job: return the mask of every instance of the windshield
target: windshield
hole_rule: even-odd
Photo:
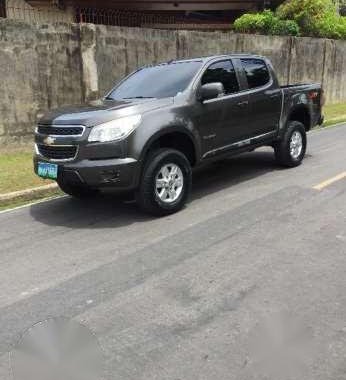
[[[143,68],[133,74],[117,86],[107,97],[107,99],[121,100],[122,99],[145,98],[158,98],[173,97],[185,90],[202,65],[202,61],[187,61],[183,62],[177,62],[150,67]]]

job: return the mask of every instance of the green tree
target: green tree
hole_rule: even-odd
[[[236,31],[244,33],[255,33],[275,35],[291,35],[295,36],[299,35],[299,27],[294,20],[282,20],[277,17],[271,10],[266,10],[262,13],[248,14],[244,14],[234,22],[234,27]]]
[[[336,10],[335,5],[332,0],[286,0],[283,4],[279,6],[276,12],[277,16],[283,19],[295,20],[300,23],[304,22],[308,23],[310,20],[323,18],[327,14],[331,13],[336,14]]]
[[[285,20],[293,20],[297,22],[303,35],[320,37],[335,38],[346,38],[345,22],[345,18],[340,16],[337,11],[335,1],[331,0],[286,0],[282,5],[278,7],[276,13],[279,18]]]
[[[279,35],[297,35],[321,37],[336,39],[346,39],[346,18],[340,15],[337,9],[344,4],[346,9],[346,0],[286,0],[274,13],[268,10],[261,13],[249,14],[245,14],[235,21],[234,26],[236,31],[248,33],[255,33]]]

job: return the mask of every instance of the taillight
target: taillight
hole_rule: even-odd
[[[324,92],[321,88],[321,92],[320,93],[317,91],[312,91],[308,93],[308,98],[314,102],[315,103],[317,103],[319,98],[319,100],[321,108],[324,106],[325,102],[325,97]]]
[[[318,93],[317,91],[313,91],[308,94],[308,98],[311,100],[317,99],[319,94]]]

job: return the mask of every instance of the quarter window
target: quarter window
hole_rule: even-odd
[[[230,94],[239,91],[239,86],[234,67],[231,61],[227,60],[226,61],[222,61],[214,63],[207,68],[204,74],[201,81],[202,85],[216,82],[220,82],[224,85],[225,94]]]
[[[244,68],[248,83],[249,88],[251,89],[263,86],[270,82],[270,75],[267,67],[264,61],[260,59],[241,59],[242,66]]]

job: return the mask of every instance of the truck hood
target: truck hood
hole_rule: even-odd
[[[166,98],[164,99],[136,99],[116,101],[117,100],[99,100],[88,103],[90,104],[60,108],[50,111],[43,115],[39,120],[39,124],[56,125],[83,125],[89,127],[101,124],[108,121],[127,116],[136,114],[140,114],[167,106],[173,103],[173,98]]]

